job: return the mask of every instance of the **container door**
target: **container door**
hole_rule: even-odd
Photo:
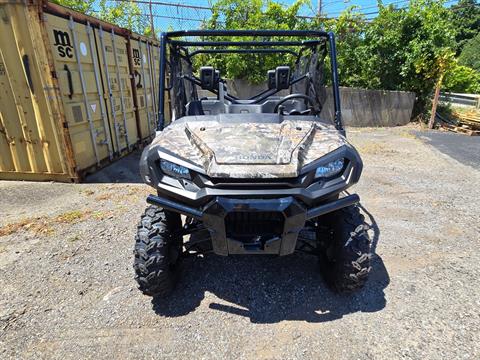
[[[121,153],[127,151],[138,142],[138,134],[133,103],[133,99],[127,51],[127,40],[113,31],[109,32],[104,30],[100,27],[95,33],[100,60],[101,71],[110,123],[116,152]]]
[[[137,99],[139,117],[140,121],[141,139],[144,140],[148,140],[154,135],[156,127],[156,117],[154,88],[152,79],[153,77],[151,65],[151,52],[149,52],[149,46],[144,40],[131,38],[130,43],[131,41],[131,54],[130,54],[133,65]]]
[[[60,120],[54,115],[58,110],[58,104],[53,91],[48,60],[42,36],[42,32],[35,7],[29,8],[22,3],[0,4],[0,179],[33,179],[43,180],[52,179],[65,180],[74,177],[72,165],[67,163],[62,134],[59,130]]]
[[[77,23],[72,18],[66,19],[49,14],[44,14],[48,25],[48,34],[53,54],[58,80],[74,153],[78,169],[85,169],[100,164],[102,160],[112,158],[114,153],[105,105],[95,42],[91,26]]]

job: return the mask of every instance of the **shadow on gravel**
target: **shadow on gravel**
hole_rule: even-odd
[[[129,154],[109,165],[92,174],[86,176],[83,182],[86,183],[143,183],[142,179],[139,172],[139,163],[141,155],[141,150],[137,150],[130,154]]]
[[[367,220],[373,231],[373,244],[372,271],[369,281],[362,291],[349,295],[338,295],[329,290],[319,274],[317,259],[313,256],[298,254],[282,257],[253,256],[224,258],[216,255],[186,259],[183,278],[174,293],[167,299],[152,299],[153,310],[159,315],[169,317],[183,316],[195,310],[208,292],[223,300],[219,302],[213,302],[208,306],[212,309],[249,318],[252,323],[274,323],[286,320],[297,320],[309,322],[325,322],[339,319],[348,314],[358,312],[374,312],[382,310],[386,304],[384,289],[389,285],[389,276],[381,258],[374,252],[380,236],[380,230],[372,215],[362,207]]]

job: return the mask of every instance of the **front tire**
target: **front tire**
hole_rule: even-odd
[[[149,206],[142,216],[137,228],[137,233],[135,237],[134,262],[135,278],[139,285],[139,289],[146,295],[158,297],[164,297],[170,294],[174,288],[178,280],[182,261],[183,237],[181,236],[182,224],[180,215],[163,209],[156,206]]]
[[[320,269],[328,285],[337,292],[342,293],[349,293],[363,288],[368,278],[371,268],[370,264],[371,252],[371,243],[367,231],[369,228],[359,210],[358,206],[349,206],[328,215],[325,220],[330,224],[328,234],[319,234],[319,240],[322,245],[320,249]]]

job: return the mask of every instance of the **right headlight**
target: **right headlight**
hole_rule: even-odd
[[[344,166],[345,161],[342,157],[342,159],[337,159],[317,168],[315,172],[315,178],[329,178],[338,174],[341,172]]]

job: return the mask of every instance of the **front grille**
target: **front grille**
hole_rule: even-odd
[[[227,237],[239,239],[246,242],[250,241],[254,241],[259,237],[268,237],[279,236],[283,233],[284,217],[280,212],[233,212],[226,214],[225,223]]]

